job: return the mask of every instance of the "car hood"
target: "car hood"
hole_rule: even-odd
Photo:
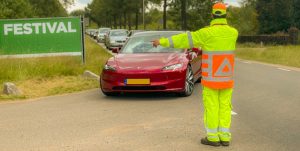
[[[113,59],[115,64],[119,71],[120,70],[138,70],[142,71],[149,70],[160,70],[164,67],[170,65],[176,64],[181,62],[184,57],[184,53],[142,53],[140,54],[120,54],[116,55]]]

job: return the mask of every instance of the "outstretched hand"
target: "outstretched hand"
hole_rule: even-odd
[[[160,45],[160,43],[158,39],[157,39],[153,41],[151,41],[154,48],[155,47],[156,47]]]

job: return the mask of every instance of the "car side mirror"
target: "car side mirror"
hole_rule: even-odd
[[[191,51],[197,53],[201,50],[198,48],[192,48]]]
[[[202,51],[201,48],[192,48],[192,50],[190,51],[194,52],[199,55],[202,55]]]
[[[120,49],[121,48],[112,48],[112,52],[115,53],[119,53]]]

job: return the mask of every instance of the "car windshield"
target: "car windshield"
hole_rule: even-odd
[[[100,29],[100,33],[106,33],[111,29]]]
[[[148,35],[146,36],[139,36],[131,38],[127,43],[121,52],[122,53],[130,54],[137,53],[166,53],[179,52],[183,52],[184,50],[185,49],[169,48],[160,46],[156,47],[153,47],[152,42],[153,40],[161,38],[161,35]]]
[[[110,36],[127,36],[127,32],[125,31],[111,31]]]

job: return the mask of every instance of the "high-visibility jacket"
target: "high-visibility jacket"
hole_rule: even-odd
[[[188,32],[176,35],[166,38],[160,38],[160,45],[165,47],[184,48],[188,48],[201,47],[202,51],[202,85],[211,88],[217,89],[232,88],[234,83],[233,79],[234,63],[234,51],[236,46],[236,42],[238,35],[238,31],[234,28],[227,25],[227,19],[222,18],[212,20],[210,26],[206,27],[194,32]]]

